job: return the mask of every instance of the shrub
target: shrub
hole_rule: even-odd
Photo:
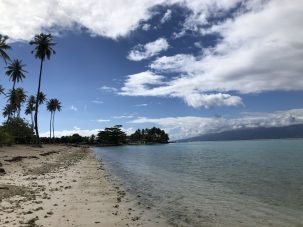
[[[16,117],[17,118],[11,118],[6,122],[3,124],[3,128],[4,128],[6,132],[12,136],[15,143],[18,144],[22,144],[29,143],[32,141],[34,133],[29,123],[24,120],[24,119]]]
[[[7,132],[6,131],[3,127],[0,127],[0,146],[6,145],[7,146],[11,146],[13,142],[13,137]]]

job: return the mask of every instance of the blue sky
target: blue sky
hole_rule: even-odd
[[[34,1],[0,1],[0,33],[8,35],[13,49],[8,53],[13,58],[21,58],[26,65],[27,76],[23,83],[17,85],[24,87],[28,95],[35,94],[37,87],[39,63],[31,53],[32,47],[27,42],[36,34],[42,32],[50,32],[55,35],[56,53],[50,61],[45,62],[41,89],[47,94],[47,98],[59,98],[63,105],[63,110],[56,117],[56,132],[58,136],[75,133],[90,135],[105,127],[121,124],[128,133],[137,128],[156,126],[168,131],[172,139],[188,137],[206,133],[245,127],[270,126],[278,126],[303,123],[303,82],[302,78],[303,66],[303,36],[301,23],[303,19],[303,5],[301,1],[295,1],[290,5],[286,0],[266,1],[242,1],[238,0],[218,1],[202,0],[182,1],[142,0],[126,2],[121,0],[105,1],[89,0],[85,1],[75,0],[72,5],[66,0],[53,0],[38,3]],[[45,111],[46,107],[42,105],[39,119],[40,131],[43,135],[48,136],[49,113]],[[8,89],[13,85],[5,75],[4,62],[0,60],[1,84]],[[5,104],[5,100],[2,96],[0,103],[2,109]]]

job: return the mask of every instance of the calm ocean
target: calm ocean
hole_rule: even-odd
[[[200,142],[168,144],[163,145],[129,146],[99,148],[95,149],[98,158],[102,159],[105,169],[110,172],[113,180],[120,184],[132,195],[137,196],[143,206],[149,206],[154,213],[167,219],[168,222],[176,226],[303,226],[303,140],[261,140],[257,141]]]

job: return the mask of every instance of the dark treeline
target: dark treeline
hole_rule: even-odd
[[[150,129],[145,129],[139,130],[141,129],[136,130],[135,133],[131,134],[129,137],[129,142],[134,143],[144,144],[153,143],[167,143],[169,139],[168,135],[165,131],[158,128],[154,127]]]
[[[84,137],[78,134],[74,134],[70,136],[63,136],[60,138],[55,138],[51,139],[47,137],[41,138],[41,143],[53,143],[74,144],[84,144],[93,145],[112,146],[128,144],[149,144],[164,143],[168,143],[169,139],[168,134],[163,130],[154,127],[150,129],[139,129],[134,133],[128,136],[126,134],[122,129],[122,125],[115,125],[117,126],[110,127],[100,131],[97,135],[93,135],[89,137]]]

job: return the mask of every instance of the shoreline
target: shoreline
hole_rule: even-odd
[[[0,226],[110,226],[170,226],[167,222],[159,217],[157,218],[147,209],[142,208],[138,202],[134,199],[130,199],[125,192],[108,179],[108,173],[104,170],[100,161],[96,159],[94,151],[90,148],[55,145],[45,145],[41,148],[17,145],[17,146],[0,148],[0,168],[4,169],[6,174],[0,174]]]

